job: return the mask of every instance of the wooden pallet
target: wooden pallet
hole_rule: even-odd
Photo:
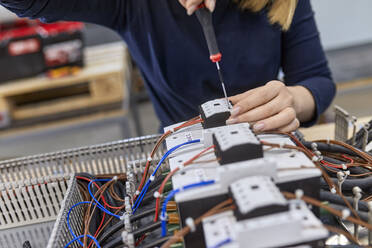
[[[129,75],[129,56],[125,45],[121,42],[108,45],[102,45],[85,49],[85,67],[80,71],[73,75],[60,78],[52,79],[45,77],[38,77],[14,81],[0,84],[0,123],[13,127],[70,117],[93,112],[100,109],[104,110],[120,108],[127,94],[126,82]]]

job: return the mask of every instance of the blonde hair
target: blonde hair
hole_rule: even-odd
[[[259,12],[268,5],[268,16],[270,23],[274,24],[276,23],[281,26],[284,31],[288,30],[291,24],[298,0],[235,0],[239,5],[242,9],[246,9],[250,10],[254,12]]]

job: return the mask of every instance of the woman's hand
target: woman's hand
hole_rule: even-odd
[[[260,131],[279,130],[285,132],[295,131],[300,125],[300,121],[304,122],[312,119],[315,111],[315,102],[311,93],[304,87],[300,86],[288,87],[283,83],[279,81],[270,81],[264,86],[256,88],[229,98],[234,106],[231,112],[231,117],[227,120],[227,124],[232,124],[244,122],[248,122],[254,124],[253,129],[256,131]]]
[[[181,4],[187,11],[188,16],[189,15],[192,15],[197,9],[200,4],[205,3],[206,7],[211,11],[209,12],[213,12],[215,8],[216,0],[178,0]]]

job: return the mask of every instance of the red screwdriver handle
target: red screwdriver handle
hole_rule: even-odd
[[[199,4],[198,8],[195,13],[202,27],[205,38],[207,42],[208,50],[209,48],[210,58],[213,63],[221,61],[222,55],[219,50],[215,33],[212,20],[212,13],[207,9],[205,7],[204,3],[200,5]]]

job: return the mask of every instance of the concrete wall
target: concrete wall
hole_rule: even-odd
[[[372,0],[311,0],[315,12],[319,30],[320,31],[323,44],[326,49],[342,48],[342,47],[355,45],[372,42]]]
[[[331,49],[360,44],[365,43],[372,42],[372,0],[358,0],[354,1],[350,0],[311,0],[315,12],[318,25],[321,35],[323,44],[326,49]],[[0,20],[7,20],[14,17],[14,16],[4,9],[0,7]]]

